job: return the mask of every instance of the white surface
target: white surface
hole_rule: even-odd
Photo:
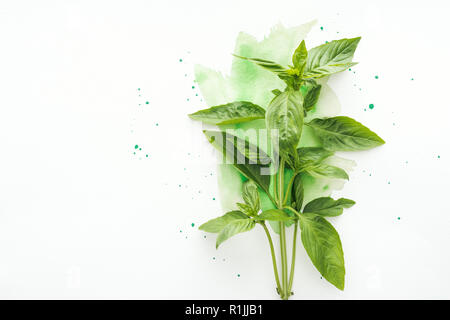
[[[2,1],[0,5],[0,153],[0,298],[198,298],[229,299],[276,298],[268,247],[261,229],[235,237],[216,252],[213,237],[196,230],[199,224],[222,213],[217,198],[216,169],[211,151],[204,141],[198,124],[189,120],[185,114],[204,106],[191,87],[194,62],[228,72],[235,38],[241,30],[262,38],[278,21],[290,27],[318,18],[318,23],[306,40],[309,48],[326,40],[362,35],[355,59],[361,63],[351,72],[335,76],[329,82],[341,100],[342,113],[356,118],[380,134],[388,144],[373,151],[346,155],[359,163],[349,182],[339,194],[356,200],[357,205],[332,221],[342,236],[347,269],[346,290],[341,292],[322,280],[299,246],[293,298],[363,299],[370,298],[450,298],[449,251],[450,206],[447,195],[450,175],[448,83],[450,46],[447,40],[449,3],[443,1],[58,1]],[[133,156],[135,143],[143,148]],[[370,102],[376,107],[364,112]]]

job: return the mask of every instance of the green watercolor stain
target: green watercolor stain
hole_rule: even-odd
[[[267,106],[273,98],[271,91],[275,88],[284,88],[285,84],[282,80],[256,65],[244,60],[233,58],[231,70],[229,75],[216,71],[200,65],[195,65],[195,78],[203,98],[208,106],[220,105],[233,101],[249,101],[261,106]],[[275,61],[283,65],[290,65],[292,53],[313,27],[316,22],[312,22],[292,28],[286,28],[280,24],[276,25],[264,39],[259,41],[251,35],[241,32],[237,38],[234,51],[237,55],[260,58]],[[217,172],[219,189],[218,197],[223,210],[228,211],[235,210],[235,202],[242,202],[241,190],[243,184],[247,179],[243,176],[230,164],[219,164]],[[341,189],[345,183],[341,180],[315,178],[305,174],[302,178],[305,189],[305,195],[304,202],[307,203],[315,198],[330,196],[333,190]],[[322,81],[321,98],[317,104],[314,112],[310,112],[305,122],[321,117],[331,117],[340,113],[340,104],[337,96],[324,78]],[[245,131],[249,129],[265,129],[265,120],[257,120],[252,122],[220,126],[220,128],[234,130],[234,134],[241,138],[245,138]],[[304,126],[299,147],[320,147],[321,143],[312,128]],[[353,161],[336,157],[330,157],[330,165],[336,165],[347,171],[351,171],[355,164]],[[262,210],[275,208],[265,193],[260,192]],[[292,172],[286,171],[286,185]],[[277,222],[270,225],[277,232]],[[267,146],[261,146],[262,150],[267,152]],[[255,143],[251,135],[249,141]],[[328,188],[324,189],[328,184]]]
[[[193,223],[191,223],[191,226],[194,227],[196,225]]]
[[[378,79],[379,78],[378,75],[375,75],[375,79]]]
[[[134,148],[137,149],[140,147],[137,145],[136,144]]]
[[[374,104],[369,104],[369,108],[372,109],[374,109]]]

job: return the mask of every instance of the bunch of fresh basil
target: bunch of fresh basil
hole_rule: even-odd
[[[266,109],[247,101],[236,101],[202,110],[189,115],[193,119],[216,125],[234,124],[265,118],[267,132],[277,148],[271,157],[255,145],[224,131],[203,131],[209,141],[224,154],[224,157],[231,161],[237,170],[248,179],[244,184],[242,192],[243,203],[236,203],[236,209],[209,221],[200,226],[201,230],[218,234],[216,247],[234,235],[251,230],[257,225],[262,226],[268,238],[278,293],[282,299],[288,299],[292,293],[298,226],[300,226],[302,243],[312,262],[322,276],[339,289],[344,290],[345,272],[343,250],[338,233],[325,218],[341,215],[344,209],[353,206],[356,202],[343,198],[335,200],[329,197],[321,197],[303,205],[304,188],[302,182],[302,175],[342,179],[348,179],[347,173],[341,168],[327,164],[323,161],[333,155],[335,151],[354,151],[371,149],[385,143],[377,134],[350,117],[340,116],[321,119],[317,118],[305,123],[304,119],[318,101],[322,86],[314,80],[346,70],[356,64],[352,59],[360,38],[335,40],[307,51],[303,40],[292,55],[292,66],[286,67],[269,60],[237,56],[272,72],[287,84],[283,92],[278,89],[271,91],[275,96]],[[321,143],[321,147],[298,147],[304,125],[310,126]],[[273,242],[265,221],[278,223],[277,233],[280,237],[281,268],[278,270]],[[294,230],[290,272],[288,271],[285,228],[294,225]],[[265,193],[274,205],[274,209],[261,211],[260,192]],[[274,162],[278,164],[274,174],[263,174],[263,169],[273,166]],[[289,181],[284,182],[289,171]]]

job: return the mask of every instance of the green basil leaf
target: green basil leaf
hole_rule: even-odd
[[[307,62],[304,73],[304,78],[320,78],[335,73],[343,71],[356,64],[351,62],[357,46],[361,38],[357,37],[358,38],[335,40],[309,50]]]
[[[353,200],[342,198],[335,200],[330,197],[322,197],[315,199],[308,203],[305,207],[303,211],[305,213],[313,213],[317,214],[321,216],[326,216],[331,217],[338,216],[342,214],[344,208],[349,208],[355,204]]]
[[[289,214],[281,210],[277,209],[270,209],[263,212],[255,218],[259,220],[278,221],[289,221],[293,219]]]
[[[312,176],[319,178],[331,178],[344,179],[349,180],[349,177],[347,173],[342,169],[335,166],[333,166],[321,163],[317,163],[319,164],[312,165],[305,168],[304,167],[304,171],[305,171]]]
[[[306,124],[313,128],[318,137],[321,141],[325,149],[336,151],[353,151],[370,149],[381,145],[385,143],[378,135],[357,121],[351,118],[343,116],[321,119],[315,119]]]
[[[269,171],[270,157],[256,146],[225,132],[203,130],[204,133],[211,144],[223,153],[224,157],[230,161],[232,161],[235,168],[243,174],[247,178],[253,181],[269,195],[270,178]]]
[[[220,217],[210,220],[199,227],[199,229],[204,231],[206,232],[215,233],[219,233],[227,225],[231,222],[240,219],[248,219],[248,216],[241,212],[242,211],[231,211]]]
[[[299,212],[300,212],[303,204],[304,196],[304,189],[300,174],[298,174],[294,179],[294,180],[291,192],[291,202],[293,203],[294,209],[295,209]]]
[[[276,74],[281,78],[286,78],[290,77],[287,71],[288,69],[272,61],[263,59],[255,58],[250,58],[237,55],[233,54],[235,57],[252,62],[263,68],[272,72]]]
[[[265,110],[261,107],[250,102],[244,101],[238,101],[222,105],[216,106],[206,109],[198,111],[189,115],[192,119],[201,121],[209,124],[222,125],[229,124],[233,124],[250,121],[258,119],[265,119]]]
[[[313,264],[324,278],[339,289],[343,291],[345,280],[345,272],[344,259],[341,241],[337,232],[331,224],[322,217],[313,215],[302,215],[300,221],[301,235],[301,239],[304,247]]]
[[[279,89],[275,89],[271,91],[275,96],[276,96],[282,93]]]
[[[297,151],[299,158],[300,162],[320,162],[325,159],[335,154],[331,151],[318,147],[301,147],[303,148],[298,148]]]
[[[255,216],[254,211],[252,207],[245,203],[236,203],[236,204],[240,210],[248,216]],[[250,179],[249,181],[251,181]]]
[[[318,101],[322,85],[316,83],[315,81],[313,82],[307,81],[309,82],[305,82],[305,84],[302,88],[302,94],[303,92],[304,98],[304,104],[303,104],[305,111],[309,111],[314,107],[317,102]],[[304,94],[303,91],[304,91],[306,92]]]
[[[238,219],[232,221],[223,228],[218,235],[216,241],[216,248],[218,248],[221,243],[222,243],[231,237],[239,233],[243,233],[244,232],[249,231],[254,228],[255,224],[255,221],[250,219]]]
[[[292,57],[292,60],[294,67],[299,71],[300,77],[303,73],[304,69],[306,65],[308,53],[306,47],[304,39],[297,48],[294,53]]]
[[[253,181],[249,180],[250,181],[245,182],[243,186],[243,198],[245,202],[251,209],[252,215],[257,215],[260,209],[260,198],[257,186]]]
[[[278,150],[276,150],[282,157],[288,160],[290,155],[296,156],[296,149],[302,132],[303,124],[303,109],[302,104],[303,100],[300,92],[289,89],[288,90],[275,97],[268,106],[266,114],[266,125],[273,142],[278,141]]]

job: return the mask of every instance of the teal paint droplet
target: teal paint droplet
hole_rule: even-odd
[[[396,219],[400,220],[402,218],[399,217]]]
[[[140,147],[137,145],[135,145],[135,149],[138,149]]]
[[[196,225],[193,223],[190,225],[193,227]]]
[[[378,75],[375,75],[375,79],[378,79],[379,78]]]
[[[149,103],[149,101],[147,101],[144,103],[148,105]]]
[[[369,104],[369,108],[372,109],[374,109],[374,104]]]
[[[324,29],[322,25],[320,28],[323,32],[323,28]]]
[[[192,86],[192,89],[195,89],[195,86]]]

